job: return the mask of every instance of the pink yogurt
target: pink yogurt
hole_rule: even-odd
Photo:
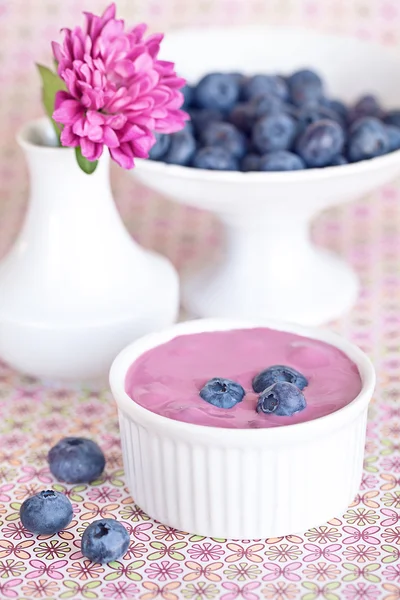
[[[351,402],[361,391],[362,383],[356,365],[340,350],[323,342],[290,333],[263,328],[254,328],[200,333],[180,336],[145,353],[135,361],[128,372],[126,380],[126,391],[135,402],[154,413],[176,420],[194,424],[226,428],[265,428],[305,422],[334,412]],[[254,376],[266,367],[278,364],[291,366],[305,375],[309,382],[304,391],[307,407],[302,411],[290,417],[280,417],[273,414],[256,413],[258,395],[253,392],[251,383]],[[230,409],[217,408],[203,400],[199,395],[199,391],[207,381],[214,377],[228,378],[240,383],[247,392],[242,402]]]

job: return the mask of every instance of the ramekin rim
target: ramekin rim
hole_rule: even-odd
[[[218,318],[216,319],[200,319],[181,322],[160,331],[148,334],[131,343],[118,354],[111,366],[109,379],[112,393],[119,410],[140,423],[140,416],[156,427],[161,427],[177,433],[189,433],[212,437],[217,431],[225,440],[242,441],[260,439],[268,431],[268,441],[271,442],[276,435],[282,441],[282,436],[318,432],[321,424],[328,425],[330,420],[333,425],[342,417],[344,422],[353,414],[355,407],[368,405],[374,391],[376,379],[374,366],[368,356],[356,345],[330,330],[265,319],[253,322]],[[263,327],[297,334],[312,339],[319,340],[334,346],[346,354],[356,365],[359,371],[362,383],[360,393],[344,407],[327,415],[309,421],[276,427],[252,429],[246,428],[223,428],[184,422],[157,414],[138,404],[129,396],[125,389],[127,373],[132,364],[143,354],[149,350],[167,342],[178,336],[204,332],[238,329],[249,329]]]

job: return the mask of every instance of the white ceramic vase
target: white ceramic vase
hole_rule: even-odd
[[[176,319],[179,302],[178,278],[173,266],[164,258],[141,248],[130,236],[123,225],[112,196],[109,179],[109,156],[104,153],[94,174],[88,175],[82,172],[76,164],[74,150],[55,147],[50,123],[44,119],[28,123],[17,138],[27,158],[31,181],[29,206],[23,227],[13,247],[0,264],[0,357],[17,369],[37,377],[53,380],[93,381],[105,378],[113,358],[128,342],[149,332],[170,325]]]

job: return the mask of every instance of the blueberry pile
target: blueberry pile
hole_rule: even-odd
[[[70,483],[88,483],[96,479],[102,474],[105,464],[105,457],[99,446],[90,439],[75,437],[69,437],[61,440],[49,451],[48,459],[51,472],[60,480]],[[53,490],[44,490],[26,499],[22,504],[20,510],[20,518],[23,525],[28,531],[38,535],[51,535],[65,529],[71,521],[73,516],[73,507],[67,496]],[[112,519],[99,519],[91,523],[85,530],[82,537],[81,550],[83,555],[93,562],[105,563],[117,560],[127,552],[130,541],[129,533],[122,524]]]
[[[362,96],[354,106],[349,107],[340,101],[327,97],[321,77],[312,70],[304,69],[286,77],[278,75],[258,75],[247,77],[238,73],[209,73],[194,86],[187,85],[183,90],[185,98],[184,108],[191,117],[184,130],[174,134],[157,134],[157,140],[150,153],[150,159],[171,164],[211,170],[244,171],[288,171],[341,165],[373,158],[400,149],[400,110],[384,111],[375,97],[371,95]]]
[[[254,377],[252,383],[252,388],[254,392],[259,394],[256,411],[266,414],[273,413],[278,416],[292,416],[306,408],[306,401],[302,392],[308,384],[307,379],[298,371],[288,366],[276,365],[267,368]],[[241,385],[229,379],[219,378],[213,378],[204,385],[199,394],[202,399],[216,407],[230,409],[243,400],[246,393]]]

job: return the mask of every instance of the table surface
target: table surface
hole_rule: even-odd
[[[359,300],[351,314],[330,325],[364,349],[372,358],[378,370],[378,385],[370,410],[364,472],[360,491],[347,511],[321,526],[295,536],[274,539],[230,541],[207,539],[170,529],[152,521],[136,507],[125,487],[115,406],[108,391],[96,394],[86,390],[54,390],[0,365],[0,598],[98,599],[233,600],[237,598],[277,600],[400,600],[400,185],[386,187],[369,198],[319,217],[313,234],[317,242],[341,254],[356,270],[363,284]],[[61,26],[75,25],[84,3],[53,0],[0,0],[1,74],[0,121],[0,255],[7,250],[21,222],[27,195],[27,177],[22,175],[22,157],[13,140],[20,122],[40,113],[36,74],[32,68],[32,57],[49,61],[48,40],[55,39]],[[270,0],[156,0],[132,3],[119,1],[119,9],[132,22],[149,21],[159,30],[173,26],[200,23],[240,24],[246,22],[288,23],[356,35],[391,45],[400,43],[400,0]],[[175,205],[135,186],[129,176],[120,172],[114,181],[117,202],[127,226],[141,243],[167,254],[179,268],[195,269],[200,262],[213,260],[220,249],[219,226],[207,215]],[[63,486],[50,476],[46,459],[49,447],[64,435],[85,435],[98,441],[107,455],[105,476],[93,485]],[[76,512],[70,527],[58,535],[37,538],[21,527],[18,511],[21,503],[28,495],[51,486],[68,494]],[[105,567],[83,560],[78,544],[85,525],[98,517],[115,517],[124,523],[131,533],[131,547],[121,560]],[[105,6],[102,0],[86,0],[84,9],[98,12]]]

